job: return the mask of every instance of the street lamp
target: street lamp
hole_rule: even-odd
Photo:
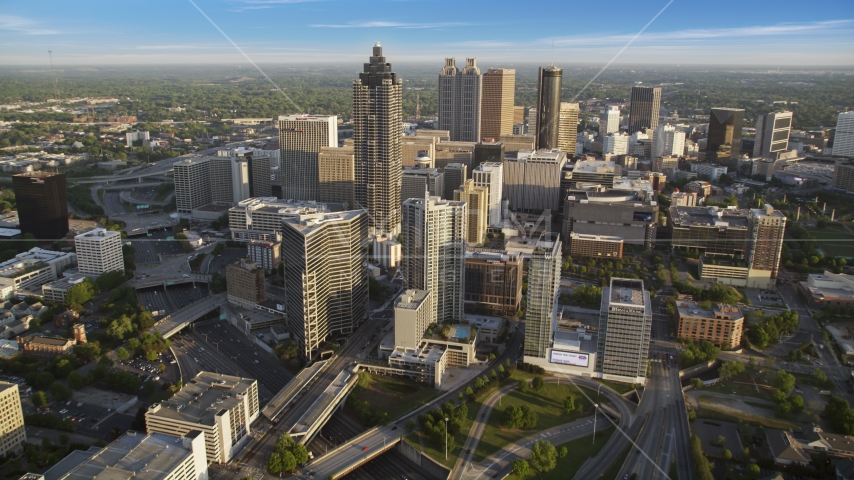
[[[449,418],[447,416],[445,419],[445,460],[447,460],[448,452],[447,453],[448,447],[448,439],[447,430]]]
[[[596,425],[598,409],[599,406],[597,402],[594,405],[594,425],[593,440],[592,445],[595,445],[595,441]]]

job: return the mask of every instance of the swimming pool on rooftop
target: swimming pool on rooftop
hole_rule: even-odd
[[[450,335],[451,338],[465,339],[470,337],[470,331],[469,327],[461,326],[454,327]]]

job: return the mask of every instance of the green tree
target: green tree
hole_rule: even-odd
[[[81,282],[69,288],[66,294],[66,303],[70,305],[75,303],[82,305],[89,301],[95,297],[95,284],[90,278],[86,278]]]
[[[690,438],[690,454],[693,461],[695,471],[695,475],[698,480],[715,480],[711,472],[711,466],[702,449],[702,442],[698,436],[695,435]]]
[[[127,342],[129,348],[131,353],[135,352],[140,346],[140,341],[136,338],[130,338]]]
[[[558,454],[559,458],[563,458],[567,456],[568,452],[568,448],[565,446],[563,446],[558,449]]]
[[[539,376],[535,376],[532,381],[532,386],[534,390],[538,391],[545,387],[545,382],[543,378],[544,377]]]
[[[277,474],[281,473],[283,469],[283,465],[282,456],[278,453],[272,453],[268,459],[267,466],[268,471],[273,474]]]
[[[116,352],[116,354],[117,358],[121,361],[125,361],[130,357],[130,353],[123,347],[119,347]]]
[[[67,401],[72,397],[73,393],[71,389],[62,383],[57,381],[52,384],[50,388],[51,397],[56,401]]]
[[[721,378],[727,378],[738,375],[744,372],[745,369],[744,364],[738,361],[729,361],[731,362],[726,362],[722,365],[721,365],[719,373]]]
[[[524,380],[519,380],[518,383],[517,389],[520,393],[524,393],[523,394],[527,392],[528,386],[527,381],[523,379]]]
[[[296,459],[292,453],[288,451],[281,455],[281,463],[283,472],[289,472],[295,469],[297,465]]]
[[[296,460],[297,465],[301,465],[305,464],[308,460],[308,452],[305,445],[301,444],[297,444],[290,450]]]
[[[293,447],[295,443],[289,433],[287,432],[280,435],[277,440],[274,448],[277,453],[282,454],[288,451]]]
[[[723,458],[728,460],[732,458],[732,454],[730,450],[726,449],[723,449],[721,453],[721,454]]]
[[[465,394],[469,397],[473,397],[474,393],[472,388],[473,387],[470,386],[466,387]]]
[[[154,350],[150,350],[146,352],[146,358],[149,362],[153,362],[157,360],[158,359],[158,355],[156,351]]]
[[[691,378],[690,382],[693,388],[698,388],[702,387],[703,382],[700,378],[694,377],[695,378]]]
[[[547,472],[553,470],[557,465],[557,452],[554,446],[548,441],[544,440],[536,441],[532,447],[530,463],[532,467],[542,472]]]
[[[35,407],[45,407],[48,403],[48,399],[46,395],[43,391],[36,391],[33,395],[32,401]]]
[[[851,410],[848,403],[844,398],[836,396],[832,396],[828,401],[825,407],[824,414],[835,431],[845,435],[854,435],[854,411]]]
[[[567,396],[564,400],[564,409],[566,413],[572,413],[575,409],[575,405],[574,398],[571,396]]]
[[[518,458],[513,461],[512,466],[512,470],[515,475],[519,478],[524,478],[529,471],[529,463],[522,459]]]
[[[796,381],[795,377],[784,370],[778,370],[774,376],[771,381],[771,385],[781,391],[788,395],[793,389]]]
[[[750,475],[757,476],[761,473],[761,471],[760,467],[756,464],[751,463],[747,466],[746,470]]]

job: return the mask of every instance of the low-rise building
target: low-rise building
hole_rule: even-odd
[[[671,196],[671,206],[697,206],[697,192],[681,192],[677,189],[675,189]]]
[[[804,452],[799,443],[789,432],[770,428],[765,429],[768,445],[775,463],[781,465],[789,465],[793,464],[806,465],[811,461],[809,456]]]
[[[281,262],[281,243],[268,241],[256,240],[250,240],[247,245],[247,251],[248,257],[266,271],[271,272],[276,269]]]
[[[386,268],[397,268],[400,262],[402,254],[402,245],[392,236],[385,234],[376,236],[373,240],[373,258],[377,263]]]
[[[726,166],[722,166],[710,163],[694,162],[690,162],[690,168],[692,172],[696,172],[699,175],[706,175],[713,183],[719,180],[721,175],[726,174],[728,169]]]
[[[437,389],[441,387],[442,381],[448,362],[448,351],[440,346],[436,345],[421,344],[416,350],[395,349],[388,357],[389,369],[383,369],[380,373],[410,377],[431,384]],[[366,370],[371,371],[370,365]]]
[[[193,430],[180,437],[158,433],[145,434],[141,432],[129,431],[104,448],[91,447],[87,450],[74,450],[40,477],[44,480],[110,479],[161,480],[208,480],[209,476],[205,451],[205,439],[201,431]]]
[[[466,322],[476,328],[478,341],[482,343],[488,343],[492,344],[497,343],[502,329],[503,319],[499,317],[474,314],[468,314],[464,316]]]
[[[251,425],[260,415],[257,380],[202,371],[198,374],[169,400],[151,405],[145,415],[147,431],[151,433],[161,433],[182,437],[186,436],[192,431],[201,431],[204,436],[204,441],[207,461],[220,464],[229,462],[234,456],[251,438]]]
[[[52,282],[44,284],[41,288],[43,297],[45,300],[59,303],[65,303],[67,293],[70,288],[83,282],[85,279],[90,277],[86,275],[78,273],[70,276],[61,278]]]
[[[719,347],[726,345],[731,348],[739,346],[742,338],[744,317],[738,306],[725,304],[713,304],[710,309],[703,309],[697,302],[684,300],[676,301],[679,319],[678,330],[678,337],[693,340],[697,342],[708,341]]]
[[[854,436],[824,432],[822,428],[814,423],[811,428],[805,432],[801,441],[801,445],[804,450],[819,452],[823,452],[834,456],[843,457],[854,457]]]
[[[258,304],[266,300],[265,279],[264,270],[256,263],[247,258],[242,258],[237,263],[226,266],[227,294],[229,303],[245,308],[252,309]]]
[[[828,307],[840,308],[841,307],[854,307],[854,275],[846,274],[835,274],[826,270],[823,274],[809,274],[806,281],[799,282],[798,287],[801,292],[805,295],[810,305],[817,308]]]
[[[685,185],[685,189],[689,192],[696,193],[698,197],[702,197],[704,198],[712,194],[712,186],[709,182],[698,180],[689,182]]]
[[[34,248],[26,252],[20,253],[10,260],[0,263],[0,286],[12,286],[17,290],[31,289],[52,281],[56,280],[64,269],[76,263],[78,257],[72,252],[59,252]]]
[[[62,356],[67,355],[73,352],[73,348],[76,343],[74,339],[50,336],[30,335],[16,337],[22,355],[45,359],[51,359],[57,355]]]
[[[619,237],[602,235],[582,234],[571,232],[569,236],[570,240],[570,255],[574,257],[618,258],[622,258],[623,254],[623,239]]]

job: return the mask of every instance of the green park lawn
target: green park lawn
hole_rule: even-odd
[[[854,240],[854,236],[842,225],[831,225],[821,230],[815,227],[804,227],[816,241],[817,246],[827,255],[832,256],[844,256],[848,257],[852,256],[851,251],[852,240]]]
[[[565,446],[570,453],[563,458],[558,458],[556,468],[547,472],[542,472],[536,471],[532,468],[527,475],[521,478],[511,473],[506,479],[511,480],[562,480],[572,478],[581,466],[590,458],[595,457],[608,441],[614,431],[612,428],[606,430],[597,432],[595,444],[592,441],[592,436],[583,437],[560,445],[556,445],[556,449]]]
[[[372,375],[370,386],[365,390],[355,389],[352,394],[357,400],[368,401],[373,412],[388,412],[389,417],[392,421],[409,412],[427,403],[444,392],[433,389],[431,385],[406,379],[380,375]]]
[[[762,425],[765,427],[781,429],[797,428],[796,425],[790,422],[775,418],[775,414],[770,406],[754,406],[767,411],[767,415],[759,415],[755,413],[741,410],[738,401],[721,398],[701,395],[698,398],[700,409],[698,412],[698,418],[705,418],[730,421],[734,418],[749,423]]]
[[[751,369],[749,366],[744,373],[721,381],[714,385],[707,387],[702,387],[701,390],[705,391],[736,395],[743,397],[751,397],[766,400],[770,399],[773,391],[769,384],[774,374],[774,370],[767,368],[763,368]],[[756,385],[752,384],[755,380]]]
[[[501,403],[495,406],[487,420],[487,424],[475,454],[474,460],[478,462],[501,449],[505,446],[538,431],[544,430],[568,423],[593,414],[593,408],[590,401],[572,384],[557,384],[547,383],[540,392],[529,388],[524,394],[515,390],[501,399]],[[503,427],[504,412],[511,406],[521,407],[523,404],[531,407],[538,417],[537,427],[533,430],[509,429]],[[583,411],[566,414],[563,405],[564,399],[569,396],[573,397],[576,405],[583,405]],[[589,391],[584,392],[595,401],[600,402],[607,401],[602,397],[597,397],[595,391]]]

